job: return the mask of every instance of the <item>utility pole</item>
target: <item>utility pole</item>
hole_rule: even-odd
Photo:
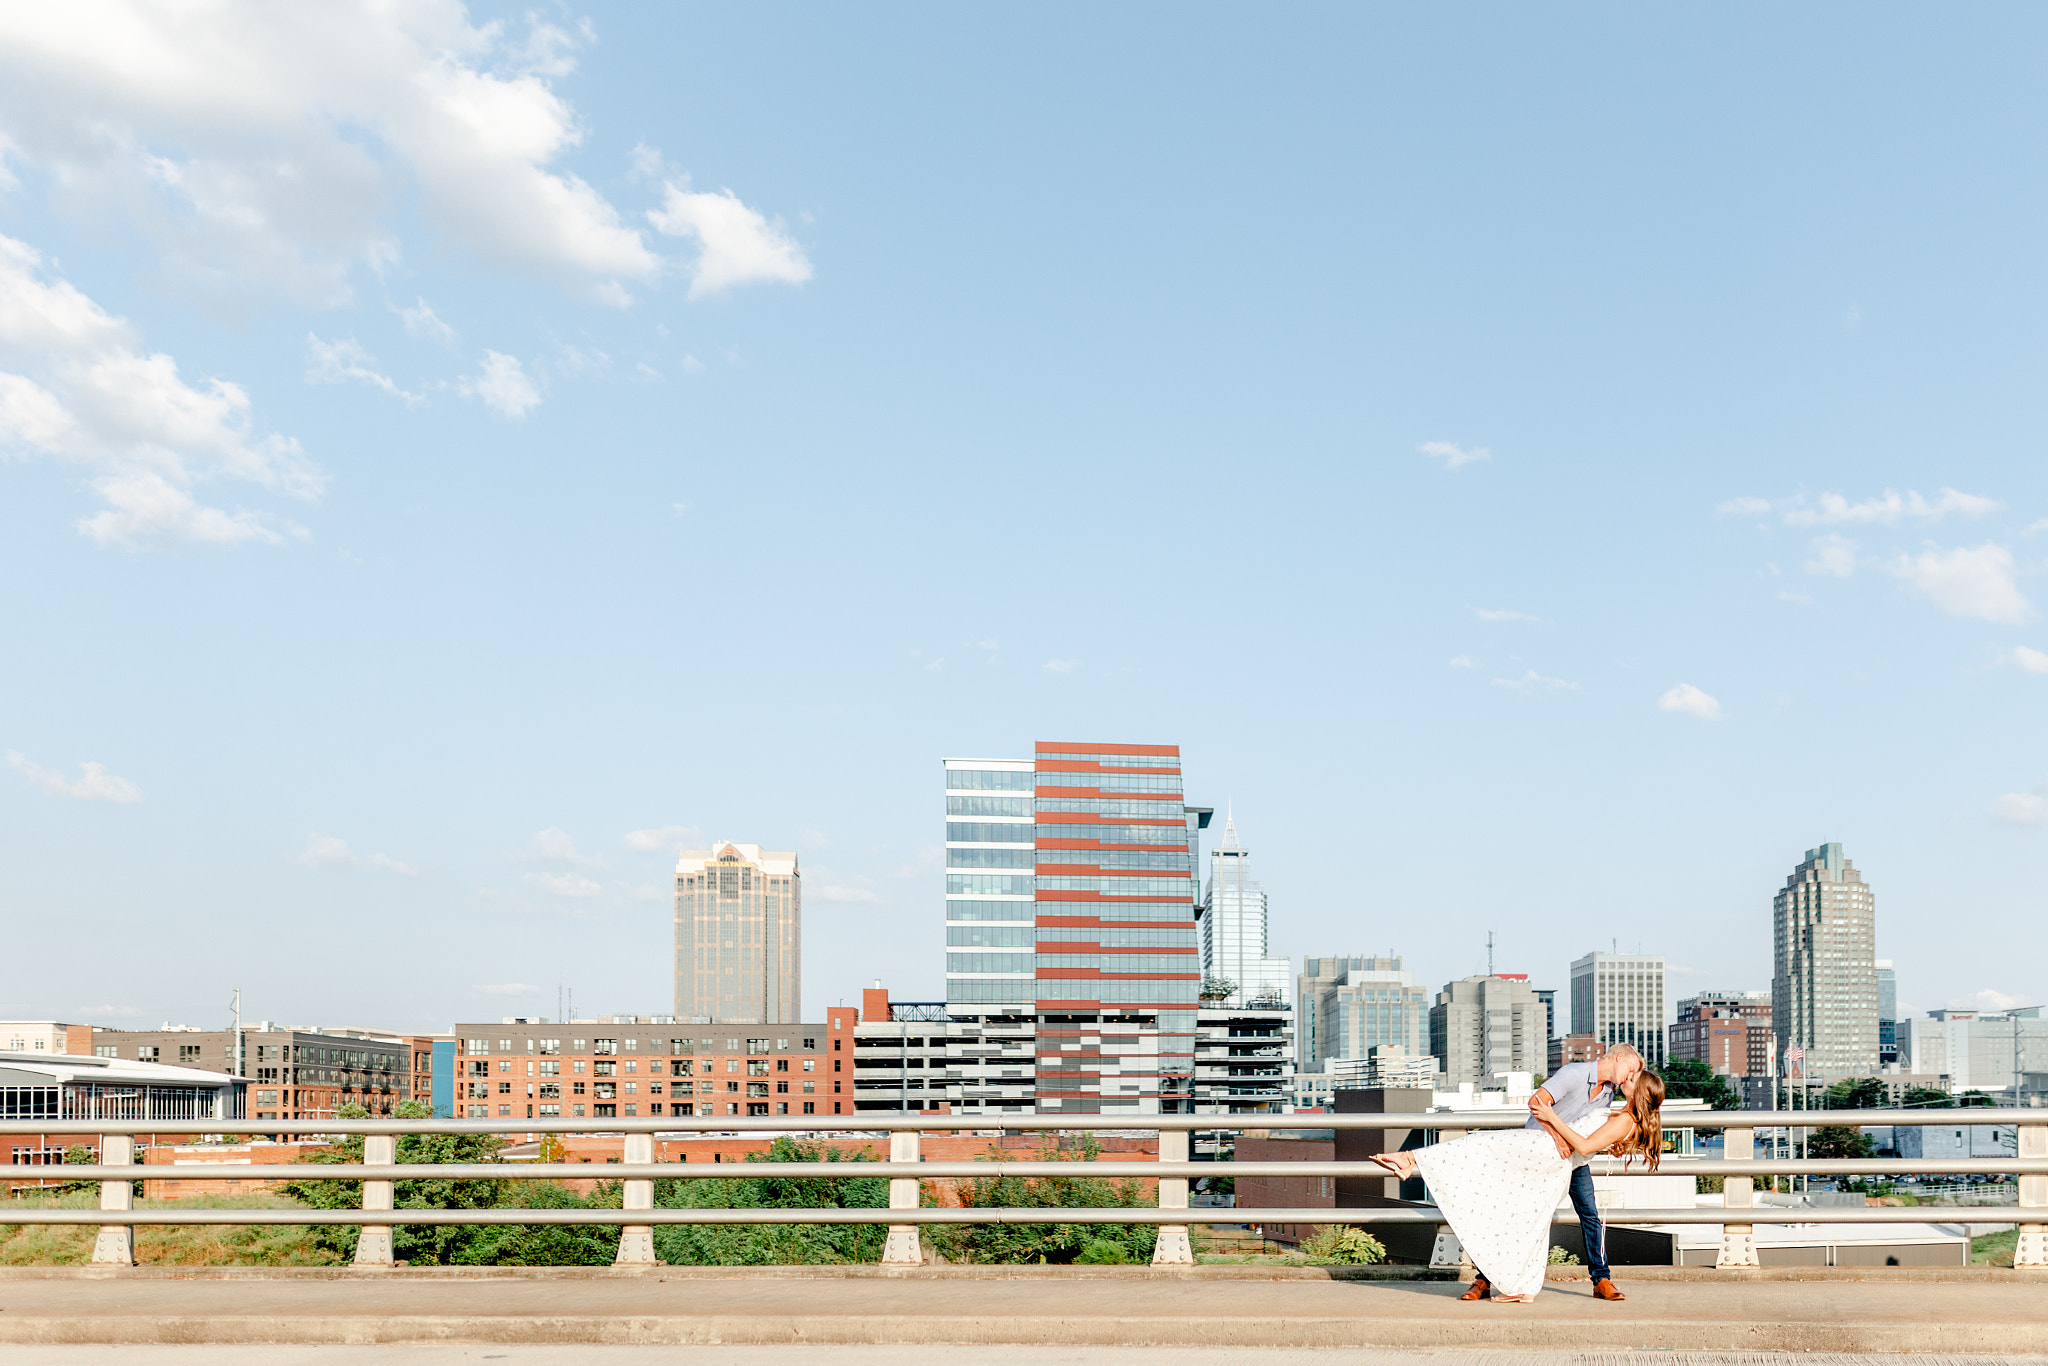
[[[1487,972],[1489,977],[1493,976],[1495,969],[1494,952],[1495,934],[1490,929],[1487,934]]]
[[[234,1075],[241,1077],[246,1076],[245,1044],[242,1017],[242,992],[239,987],[234,989],[232,1006],[235,1018],[234,1031],[234,1054],[233,1065]]]

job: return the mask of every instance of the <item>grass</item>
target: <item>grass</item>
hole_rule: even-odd
[[[2014,1228],[1977,1237],[1971,1241],[1973,1265],[2011,1266],[2015,1255],[2018,1230]]]
[[[136,1227],[137,1262],[164,1265],[242,1265],[261,1266],[334,1264],[339,1258],[313,1245],[310,1227],[285,1225],[143,1226]],[[29,1196],[0,1203],[0,1265],[76,1265],[89,1263],[98,1228],[88,1225],[30,1225],[5,1223],[7,1208],[97,1209],[98,1191],[46,1197]],[[203,1197],[173,1201],[138,1200],[138,1208],[231,1208],[304,1209],[299,1202],[277,1195],[253,1193],[226,1197]]]

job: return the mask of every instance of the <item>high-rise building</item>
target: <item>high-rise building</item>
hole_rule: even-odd
[[[1556,1024],[1555,1007],[1556,989],[1535,989],[1535,993],[1545,1007],[1546,1038],[1556,1037]]]
[[[795,852],[763,850],[759,845],[722,842],[710,849],[681,851],[675,877],[675,1019],[682,1023],[795,1024],[800,1017],[801,881]]]
[[[1483,1089],[1507,1072],[1544,1073],[1547,1069],[1548,1042],[1543,1005],[1524,977],[1481,975],[1447,983],[1429,1010],[1430,1051],[1441,1063],[1446,1090],[1467,1083]]]
[[[1958,1094],[1971,1090],[2003,1090],[2048,1066],[2048,1019],[2042,1019],[2039,1007],[1995,1013],[1970,1010],[1935,1010],[1925,1017],[1899,1021],[1899,1058],[1906,1073],[1946,1076],[1948,1091]]]
[[[1290,959],[1268,957],[1268,899],[1262,884],[1251,877],[1251,856],[1238,840],[1232,816],[1228,816],[1221,842],[1211,852],[1210,877],[1197,915],[1200,933],[1201,969],[1205,982],[1229,981],[1231,989],[1219,1002],[1233,1008],[1248,1005],[1285,1007],[1289,997]]]
[[[1212,812],[1184,804],[1178,747],[1040,742],[1032,760],[946,759],[947,1014],[952,1018],[1002,1019],[1004,1038],[1027,1025],[1034,1039],[1035,1067],[1031,1078],[995,1078],[961,1101],[963,1111],[1050,1110],[1066,1113],[1174,1113],[1186,1109],[1192,1087],[1201,962],[1196,925],[1195,845]]]
[[[1591,953],[1571,964],[1571,1034],[1591,1034],[1609,1048],[1624,1042],[1635,1047],[1650,1068],[1660,1066],[1667,1055],[1666,1036],[1665,960],[1660,954]]]
[[[1891,960],[1876,960],[1875,964],[1878,992],[1878,1038],[1879,1062],[1881,1066],[1895,1064],[1899,1060],[1898,1031],[1898,1019],[1895,971]]]
[[[1874,951],[1874,897],[1870,888],[1836,842],[1809,849],[1774,899],[1773,1018],[1782,1077],[1812,1080],[1874,1074],[1877,1069],[1879,998]],[[1786,1067],[1788,1050],[1797,1050]]]
[[[1307,956],[1296,986],[1296,1066],[1302,1072],[1324,1072],[1329,1059],[1354,1060],[1362,1067],[1375,1046],[1401,1046],[1412,1056],[1429,1053],[1429,1004],[1426,990],[1416,984],[1398,956]]]

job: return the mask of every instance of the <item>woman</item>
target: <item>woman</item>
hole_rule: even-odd
[[[1552,1220],[1569,1184],[1573,1167],[1604,1151],[1628,1159],[1639,1157],[1655,1172],[1661,1149],[1661,1105],[1665,1089],[1660,1076],[1643,1070],[1627,1089],[1623,1107],[1607,1113],[1595,1111],[1568,1125],[1544,1099],[1531,1104],[1540,1128],[1485,1131],[1410,1152],[1377,1155],[1374,1160],[1402,1178],[1419,1174],[1469,1256],[1495,1290],[1495,1302],[1527,1303],[1542,1289],[1547,1264]]]

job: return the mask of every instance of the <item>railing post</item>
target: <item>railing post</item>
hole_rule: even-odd
[[[883,1266],[920,1266],[924,1263],[917,1226],[913,1224],[891,1224],[881,1259]],[[920,1182],[915,1178],[892,1177],[889,1182],[889,1209],[918,1209]],[[915,1131],[903,1131],[890,1134],[890,1162],[895,1163],[915,1163],[920,1161],[920,1134]]]
[[[365,1224],[360,1227],[354,1264],[359,1267],[390,1267],[394,1264],[393,1229],[390,1224]],[[365,1180],[362,1184],[362,1209],[366,1211],[383,1211],[395,1208],[395,1183],[388,1180]],[[396,1135],[369,1135],[365,1137],[363,1161],[365,1165],[393,1165],[396,1161]]]
[[[614,1265],[656,1265],[658,1261],[652,1239],[652,1225],[625,1225],[623,1229]],[[627,1164],[651,1164],[654,1160],[654,1139],[652,1133],[627,1133],[624,1138],[623,1161]],[[654,1181],[628,1178],[623,1183],[623,1208],[627,1210],[652,1210]]]
[[[1716,1263],[1717,1269],[1757,1267],[1759,1263],[1755,1247],[1752,1224],[1723,1224],[1721,1244]],[[1723,1204],[1725,1211],[1752,1210],[1755,1204],[1753,1179],[1747,1176],[1723,1176]],[[1754,1152],[1753,1129],[1724,1129],[1723,1161],[1751,1160]]]
[[[135,1234],[133,1224],[101,1225],[97,1235],[91,1260],[95,1264],[136,1265]],[[134,1161],[134,1137],[127,1134],[101,1136],[99,1161],[103,1165],[131,1165]],[[130,1180],[103,1180],[100,1184],[100,1206],[101,1210],[124,1211],[133,1210],[133,1186]]]
[[[1462,1244],[1448,1224],[1442,1224],[1437,1227],[1430,1263],[1431,1269],[1455,1269],[1462,1275],[1473,1271],[1473,1265]],[[1438,1136],[1439,1144],[1464,1137],[1467,1130],[1441,1130]]]
[[[2017,1267],[2048,1268],[2048,1223],[2032,1222],[2019,1224],[2013,1264]],[[2048,1210],[2048,1174],[2022,1174],[2019,1179],[2019,1204],[2023,1218],[2031,1212],[2038,1221]],[[2017,1127],[2016,1155],[2021,1158],[2048,1159],[2048,1124],[2023,1124]]]
[[[1193,1266],[1195,1262],[1187,1225],[1162,1225],[1158,1228],[1152,1265]],[[1189,1180],[1184,1177],[1160,1177],[1157,1182],[1157,1208],[1185,1210],[1189,1207]],[[1181,1163],[1189,1161],[1190,1131],[1162,1129],[1159,1134],[1159,1162]]]

